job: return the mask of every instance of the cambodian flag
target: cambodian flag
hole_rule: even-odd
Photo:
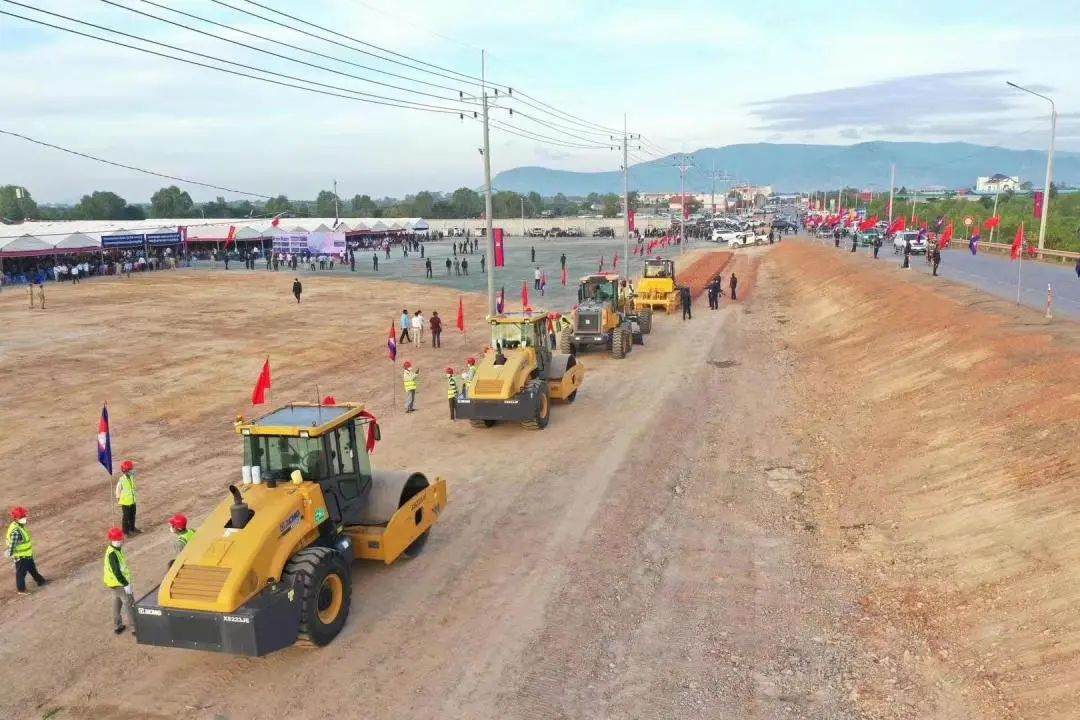
[[[97,439],[97,451],[99,463],[104,467],[111,476],[113,473],[111,447],[111,440],[107,407],[103,405],[102,413],[100,418]]]
[[[388,347],[389,356],[392,361],[396,361],[396,356],[397,346],[394,325],[392,321],[388,334],[387,349]]]
[[[972,255],[977,255],[978,245],[981,238],[980,232],[978,226],[976,225],[969,240],[969,248]]]

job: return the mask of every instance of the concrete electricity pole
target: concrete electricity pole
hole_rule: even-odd
[[[630,278],[630,213],[628,189],[628,162],[629,140],[634,139],[640,139],[640,135],[628,135],[626,115],[624,113],[624,131],[620,142],[622,153],[623,188],[624,240],[624,266],[622,275],[628,282]],[[635,149],[640,149],[640,146],[635,146]]]
[[[893,217],[893,207],[895,183],[895,164],[891,164],[890,169],[890,187],[889,194],[888,219],[889,227],[891,228]]]
[[[486,230],[488,314],[493,317],[496,313],[495,284],[495,248],[492,223],[493,208],[489,134],[489,120],[488,97],[486,87],[486,60],[485,53],[482,49],[481,93],[482,97],[483,136],[483,146],[482,153],[484,161],[485,185],[485,226]]]
[[[712,171],[706,176],[712,182],[711,189],[711,212],[716,213],[715,192],[717,182],[728,182],[732,179],[724,171],[717,171],[714,164]],[[725,211],[726,209],[726,201],[725,203]]]
[[[524,200],[524,196],[520,196],[521,206],[521,234],[523,238],[525,235],[525,217]]]
[[[1045,100],[1049,102],[1051,107],[1050,120],[1050,137],[1048,150],[1043,200],[1041,212],[1038,246],[1040,251],[1044,250],[1046,229],[1050,199],[1050,187],[1052,183],[1053,163],[1056,129],[1056,107],[1054,102],[1051,98],[1011,82],[1007,81],[1007,85]]]
[[[680,209],[682,217],[680,219],[680,255],[685,251],[685,246],[686,242],[685,233],[685,222],[687,218],[685,190],[685,177],[686,171],[694,166],[694,159],[692,155],[680,153],[675,155],[673,165],[679,168],[680,172]]]

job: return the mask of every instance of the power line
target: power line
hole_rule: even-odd
[[[582,149],[610,149],[609,145],[590,145],[567,142],[559,139],[544,135],[498,120],[492,119],[490,122],[491,126],[512,134],[529,139],[540,141],[545,143],[562,147]]]
[[[579,135],[555,123],[537,118],[531,115],[510,109],[511,116],[524,118],[550,129],[565,133],[565,134],[578,140],[590,143],[597,143],[607,141],[613,141],[612,135],[606,133],[601,133],[597,131],[596,135],[602,135],[601,139],[587,137],[583,135]]]
[[[158,172],[105,159],[11,131],[0,129],[0,134],[20,139],[34,144],[66,153],[85,159],[137,172],[183,183],[261,199],[273,199],[273,196],[236,189]]]
[[[153,55],[217,71],[301,90],[379,105],[447,114],[461,114],[464,110],[457,108],[418,103],[403,99],[373,94],[318,82],[239,63],[154,41],[135,35],[33,7],[11,0],[1,0],[13,5],[140,41],[215,61],[274,76],[353,94],[347,95],[274,80],[182,58],[91,34],[1,10],[1,14],[95,40]]]

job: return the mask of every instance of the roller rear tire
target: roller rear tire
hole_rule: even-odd
[[[321,647],[330,643],[340,632],[348,617],[351,601],[351,581],[349,568],[343,557],[335,550],[319,546],[311,546],[303,549],[294,554],[286,565],[282,578],[291,581],[293,589],[300,596],[300,623],[298,643]]]
[[[652,318],[652,308],[643,308],[638,313],[638,320],[642,335],[646,335],[651,332]]]
[[[534,380],[530,382],[529,386],[537,397],[537,405],[536,414],[534,418],[521,423],[524,428],[531,430],[541,430],[547,427],[550,415],[550,398],[548,388],[546,383],[540,380]]]

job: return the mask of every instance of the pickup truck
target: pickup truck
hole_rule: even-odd
[[[903,254],[906,242],[911,240],[911,254],[923,254],[927,252],[927,244],[925,239],[920,239],[918,232],[907,231],[894,234],[893,240],[894,254]]]
[[[540,227],[533,227],[526,231],[526,236],[531,237],[545,237],[545,230]]]
[[[592,236],[595,237],[614,237],[615,233],[613,228],[604,226],[605,227],[599,227],[593,231]]]

